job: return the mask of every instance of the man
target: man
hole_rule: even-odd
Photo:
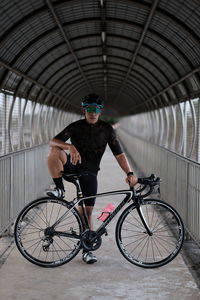
[[[50,141],[51,150],[48,157],[48,167],[54,182],[56,186],[54,190],[48,190],[46,195],[64,198],[64,188],[61,171],[69,172],[86,171],[90,175],[82,176],[80,178],[80,184],[84,196],[91,196],[97,194],[97,174],[99,170],[99,165],[107,144],[108,144],[112,152],[120,166],[127,175],[126,182],[133,187],[137,182],[137,177],[135,177],[117,138],[114,130],[111,125],[99,120],[103,107],[103,103],[102,98],[94,94],[90,94],[82,98],[81,106],[82,106],[85,118],[72,123]],[[85,200],[85,205],[90,229],[93,230],[92,217],[92,213],[95,202],[95,198]],[[90,252],[83,252],[83,260],[87,263],[93,263],[97,261],[97,258]],[[82,208],[79,206],[79,211],[82,216]],[[71,144],[65,142],[70,138],[71,140]],[[66,155],[65,150],[69,150],[69,155]]]

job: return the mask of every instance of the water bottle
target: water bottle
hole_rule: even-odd
[[[115,208],[115,206],[111,203],[107,204],[106,206],[102,211],[99,217],[97,218],[103,222],[104,221],[108,218],[111,213]]]

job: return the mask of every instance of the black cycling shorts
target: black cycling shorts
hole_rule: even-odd
[[[91,174],[86,175],[82,175],[79,179],[80,184],[82,191],[84,197],[88,197],[91,196],[96,195],[97,191],[97,174],[94,174],[90,172]],[[67,162],[64,166],[64,171],[65,173],[72,172],[81,172],[80,168],[77,167],[77,165],[73,165],[70,161],[70,157],[71,156],[67,155]],[[84,201],[85,206],[94,206],[95,202],[95,197]],[[80,206],[81,204],[79,203],[78,205]]]

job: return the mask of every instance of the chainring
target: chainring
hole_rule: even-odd
[[[97,236],[96,232],[88,229],[85,231],[84,231],[81,237],[81,241],[83,249],[89,251],[94,251],[98,249],[101,246],[102,242],[101,236]]]

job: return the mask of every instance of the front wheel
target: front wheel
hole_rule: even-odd
[[[83,229],[83,226],[81,218],[76,208],[72,208],[67,201],[60,199],[46,197],[34,201],[27,205],[21,212],[16,220],[14,232],[16,244],[20,252],[26,259],[35,264],[44,267],[56,267],[68,262],[77,255],[81,247],[80,236]]]
[[[174,208],[168,204],[160,200],[152,199],[141,200],[140,210],[146,223],[150,229],[151,235],[148,234],[143,224],[136,208],[135,204],[130,205],[122,214],[119,219],[116,228],[116,241],[119,249],[123,256],[130,262],[138,266],[146,268],[153,268],[162,266],[168,263],[173,259],[174,259],[181,249],[184,239],[184,226],[180,216]]]

